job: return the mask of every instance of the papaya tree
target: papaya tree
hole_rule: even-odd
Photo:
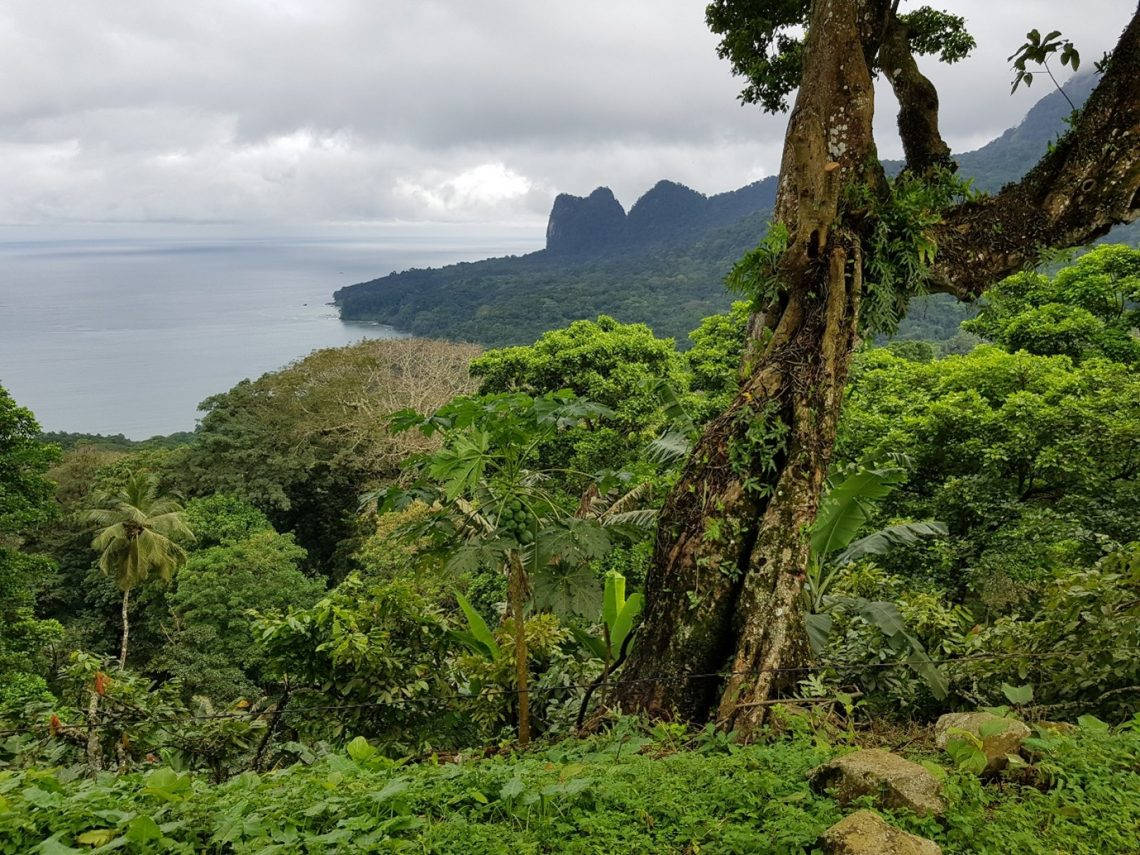
[[[531,579],[556,564],[582,565],[605,554],[623,517],[608,519],[579,513],[582,501],[566,491],[569,485],[579,485],[588,498],[614,491],[618,477],[542,467],[542,449],[561,432],[568,431],[587,420],[608,416],[611,411],[565,390],[535,397],[519,392],[455,399],[428,417],[404,410],[391,421],[395,431],[416,428],[440,441],[438,450],[412,459],[408,467],[408,484],[383,491],[380,505],[390,510],[419,500],[430,509],[401,532],[406,538],[421,543],[426,558],[442,557],[444,569],[458,575],[481,567],[502,567],[508,579],[509,611],[513,626],[520,745],[529,742],[529,703],[525,612],[531,596]],[[461,599],[471,632],[463,640],[471,646],[482,644],[487,655],[499,656],[501,651],[487,640],[490,632],[475,619],[469,605]]]
[[[779,113],[796,91],[787,127],[772,225],[764,242],[741,261],[730,280],[753,304],[738,393],[726,410],[706,424],[660,514],[638,643],[622,672],[614,698],[624,709],[719,723],[747,734],[763,722],[766,700],[789,686],[808,658],[800,599],[810,557],[810,539],[831,457],[846,378],[860,337],[891,327],[915,293],[942,290],[963,299],[975,299],[992,283],[1036,262],[1046,248],[1084,244],[1140,214],[1140,13],[1134,14],[1102,71],[1098,85],[1064,137],[1020,180],[993,196],[979,197],[954,178],[954,162],[938,128],[938,91],[919,69],[914,56],[927,53],[947,62],[962,60],[974,45],[961,18],[925,7],[903,13],[897,0],[714,0],[706,18],[721,39],[719,51],[748,82],[741,99]],[[899,100],[898,129],[906,162],[901,175],[889,181],[880,163],[873,134],[874,76],[882,74]]]

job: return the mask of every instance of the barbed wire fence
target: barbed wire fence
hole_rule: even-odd
[[[97,721],[70,723],[59,722],[52,727],[53,735],[67,732],[86,735],[94,731],[115,730],[121,732],[136,725],[181,725],[211,721],[240,720],[252,722],[268,718],[266,730],[256,752],[255,765],[259,765],[277,729],[286,718],[296,720],[317,714],[372,709],[405,709],[427,704],[442,708],[455,708],[495,697],[514,697],[524,693],[517,688],[506,686],[488,687],[477,693],[425,693],[421,695],[368,701],[338,702],[286,706],[293,695],[306,691],[318,691],[310,687],[286,688],[276,701],[263,707],[219,712],[194,712],[158,715],[114,694],[104,693],[101,698],[122,710],[122,714],[101,715]],[[809,665],[735,671],[660,674],[638,678],[623,678],[626,683],[686,682],[696,680],[723,680],[733,676],[765,673],[810,674],[836,668],[855,673],[910,668],[906,660],[863,663],[828,661]],[[1044,661],[1082,658],[1082,654],[1067,652],[1007,651],[930,659],[930,663],[938,666],[990,661]],[[1093,699],[1069,700],[1047,704],[1018,705],[1018,709],[1028,717],[1047,710],[1088,707],[1107,697],[1131,693],[1140,694],[1140,686],[1126,686],[1110,690]],[[595,685],[595,681],[528,688],[526,692],[530,697],[587,690]],[[803,704],[836,703],[836,698],[790,696],[776,699],[770,703]],[[29,727],[0,729],[0,738],[28,733]]]

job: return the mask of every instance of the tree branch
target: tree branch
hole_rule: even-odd
[[[1133,221],[1140,215],[1140,84],[1140,8],[1121,36],[1104,76],[1080,113],[1075,127],[1020,181],[1004,188],[998,195],[953,208],[933,233],[939,249],[931,290],[943,291],[968,300],[980,295],[989,285],[1036,262],[1045,248],[1081,246],[1107,233],[1112,226]]]
[[[938,95],[934,86],[920,71],[910,48],[906,27],[892,11],[887,20],[879,53],[879,64],[891,85],[900,106],[897,121],[900,137],[903,145],[907,171],[920,174],[935,166],[955,167],[950,155],[950,149],[940,135],[938,124]]]

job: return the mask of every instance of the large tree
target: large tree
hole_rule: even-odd
[[[960,18],[925,8],[901,14],[898,0],[717,0],[708,7],[708,23],[723,38],[720,51],[749,82],[741,98],[777,112],[798,87],[787,129],[772,228],[766,241],[739,265],[732,280],[753,298],[754,312],[743,357],[739,393],[724,413],[707,424],[661,514],[642,625],[616,694],[624,708],[694,719],[712,719],[746,733],[764,721],[765,701],[800,677],[807,656],[798,604],[809,554],[808,532],[816,514],[830,459],[848,370],[860,335],[897,319],[910,296],[923,290],[945,291],[968,300],[992,283],[1035,262],[1046,247],[1081,245],[1140,215],[1140,12],[1134,15],[1073,127],[1023,179],[991,197],[971,198],[952,180],[953,162],[938,129],[938,92],[915,64],[915,53],[938,54],[943,61],[960,60],[973,46]],[[900,104],[897,126],[906,158],[904,174],[892,183],[882,172],[873,138],[874,74],[887,78]]]

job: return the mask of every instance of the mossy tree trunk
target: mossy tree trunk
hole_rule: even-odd
[[[767,700],[802,677],[808,656],[799,605],[809,554],[807,532],[815,518],[833,448],[845,382],[858,338],[865,251],[875,224],[872,211],[851,200],[883,197],[886,185],[872,135],[874,104],[870,57],[886,69],[900,103],[899,128],[911,173],[946,164],[948,151],[937,130],[937,93],[915,65],[891,4],[873,0],[815,0],[811,7],[800,88],[786,134],[774,220],[788,229],[788,246],[778,262],[778,297],[754,318],[743,360],[740,391],[728,409],[706,427],[662,511],[646,589],[646,607],[636,643],[612,697],[625,710],[698,721],[714,720],[745,735],[762,723]],[[1107,223],[1135,219],[1140,163],[1137,135],[1137,23],[1134,19],[1116,52],[1130,55],[1114,62],[1094,97],[1076,130],[1114,141],[1108,158],[1082,142],[1081,168],[1112,176],[1112,192],[1078,225],[1069,209],[1053,203],[1063,225],[1040,224],[1037,233],[1052,235],[1044,245],[1071,244],[1095,235]],[[985,226],[976,220],[1009,210],[1021,196],[1046,194],[1047,177],[1030,175],[1038,189],[1006,189],[983,215],[968,204],[949,212],[941,233],[958,264],[966,263],[963,241],[986,253],[990,281],[1009,273],[1024,260],[1011,251],[992,256],[982,248]],[[979,292],[976,277],[941,263],[932,273],[935,282],[959,294]],[[1064,173],[1063,157],[1055,155],[1050,175]],[[1103,104],[1102,89],[1125,106]],[[854,186],[871,192],[846,194]]]

